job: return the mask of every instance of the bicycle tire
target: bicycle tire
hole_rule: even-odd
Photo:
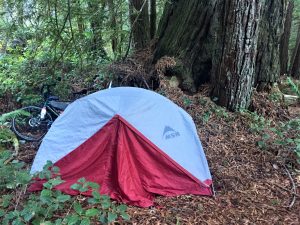
[[[12,119],[12,129],[15,134],[21,139],[28,141],[35,142],[40,141],[48,131],[50,125],[53,121],[51,114],[48,111],[45,116],[45,119],[41,120],[40,117],[40,113],[42,109],[41,107],[33,106],[29,106],[19,109],[23,111],[23,112],[27,112],[27,116],[26,113],[21,113],[16,116]]]

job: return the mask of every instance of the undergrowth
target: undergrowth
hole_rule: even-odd
[[[258,147],[263,150],[272,149],[279,149],[286,150],[295,154],[296,164],[300,165],[300,119],[298,118],[285,121],[277,121],[275,122],[260,115],[255,112],[243,111],[242,114],[246,115],[250,120],[250,128],[251,132],[258,134],[261,138],[257,143]],[[290,91],[294,93],[300,98],[300,91],[297,85],[288,76],[287,81],[290,86]],[[288,159],[289,155],[286,156],[288,157],[283,159],[287,162],[293,163],[293,160],[289,158]]]
[[[0,117],[0,144],[11,144],[16,149],[14,153],[8,150],[0,150],[0,220],[2,225],[24,225],[28,224],[39,225],[51,225],[53,224],[58,225],[62,224],[71,225],[84,225],[93,224],[97,221],[103,224],[109,223],[119,219],[130,220],[129,216],[126,212],[127,206],[118,204],[112,201],[109,196],[100,194],[99,191],[100,186],[96,183],[88,181],[84,178],[80,179],[70,187],[79,194],[76,196],[72,196],[55,189],[55,187],[65,182],[59,175],[59,168],[54,166],[51,162],[47,162],[42,171],[34,176],[31,175],[25,163],[15,159],[19,147],[17,138],[10,130],[8,120],[14,116],[24,112],[20,111],[5,114]],[[37,179],[44,181],[42,190],[39,193],[27,192],[27,188]],[[93,195],[90,197],[83,197],[89,191]],[[6,145],[1,146],[5,149]]]
[[[74,184],[70,188],[78,192],[78,196],[72,196],[55,189],[55,187],[65,182],[59,175],[59,168],[54,166],[50,161],[44,166],[43,171],[32,177],[24,167],[24,163],[14,160],[12,162],[6,163],[12,154],[8,151],[4,151],[0,153],[0,187],[2,191],[6,190],[9,194],[2,195],[0,199],[0,219],[3,225],[10,224],[18,225],[31,224],[37,225],[40,224],[49,225],[53,224],[84,225],[92,224],[97,221],[103,224],[109,223],[121,218],[125,220],[129,220],[129,216],[126,212],[128,206],[122,205],[112,202],[109,196],[99,194],[99,184],[87,181],[85,178],[81,178]],[[38,193],[26,193],[27,187],[36,179],[40,179],[44,181],[42,191]],[[88,191],[91,191],[92,196],[87,198],[82,196]]]

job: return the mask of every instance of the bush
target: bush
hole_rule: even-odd
[[[5,163],[7,159],[11,156],[9,150],[0,154],[0,188],[5,189],[14,190],[22,200],[22,203],[18,203],[20,199],[14,199],[14,193],[5,194],[0,197],[0,219],[4,225],[13,224],[17,225],[32,224],[36,225],[41,224],[45,224],[49,225],[54,224],[81,224],[93,224],[96,220],[104,224],[112,222],[120,218],[128,220],[130,216],[126,213],[127,205],[119,205],[111,201],[109,196],[99,194],[99,184],[87,181],[83,177],[70,187],[78,191],[80,196],[87,191],[92,191],[92,196],[85,200],[77,196],[72,196],[62,193],[54,188],[64,182],[59,175],[59,168],[54,166],[51,162],[47,162],[42,172],[36,175],[34,179],[44,179],[43,189],[39,194],[33,193],[22,196],[20,195],[26,191],[26,187],[32,183],[33,178],[24,167],[24,163],[16,161],[9,163]]]

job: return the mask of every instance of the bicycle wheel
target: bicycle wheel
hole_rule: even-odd
[[[19,115],[15,116],[12,120],[12,129],[15,134],[20,138],[27,141],[40,141],[47,132],[53,121],[51,115],[47,112],[43,120],[40,116],[42,108],[40,107],[34,106],[30,106],[19,109],[22,111]]]

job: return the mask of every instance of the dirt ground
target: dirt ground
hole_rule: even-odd
[[[213,103],[205,95],[205,91],[194,96],[188,96],[176,89],[169,89],[165,88],[160,91],[187,110],[192,116],[197,126],[200,138],[208,160],[212,175],[216,194],[213,198],[189,195],[185,196],[171,197],[156,196],[156,207],[147,208],[129,207],[129,213],[131,217],[131,224],[139,225],[144,224],[215,224],[300,224],[300,174],[296,172],[295,168],[290,168],[282,158],[284,150],[276,149],[268,149],[264,151],[258,148],[256,144],[260,137],[249,130],[249,120],[241,114],[228,112],[219,108],[213,109]],[[37,144],[22,144],[19,158],[30,165],[37,149]],[[298,195],[294,197],[291,190],[293,182],[296,186]],[[273,110],[266,110],[269,114]],[[278,108],[273,111],[278,112]]]

